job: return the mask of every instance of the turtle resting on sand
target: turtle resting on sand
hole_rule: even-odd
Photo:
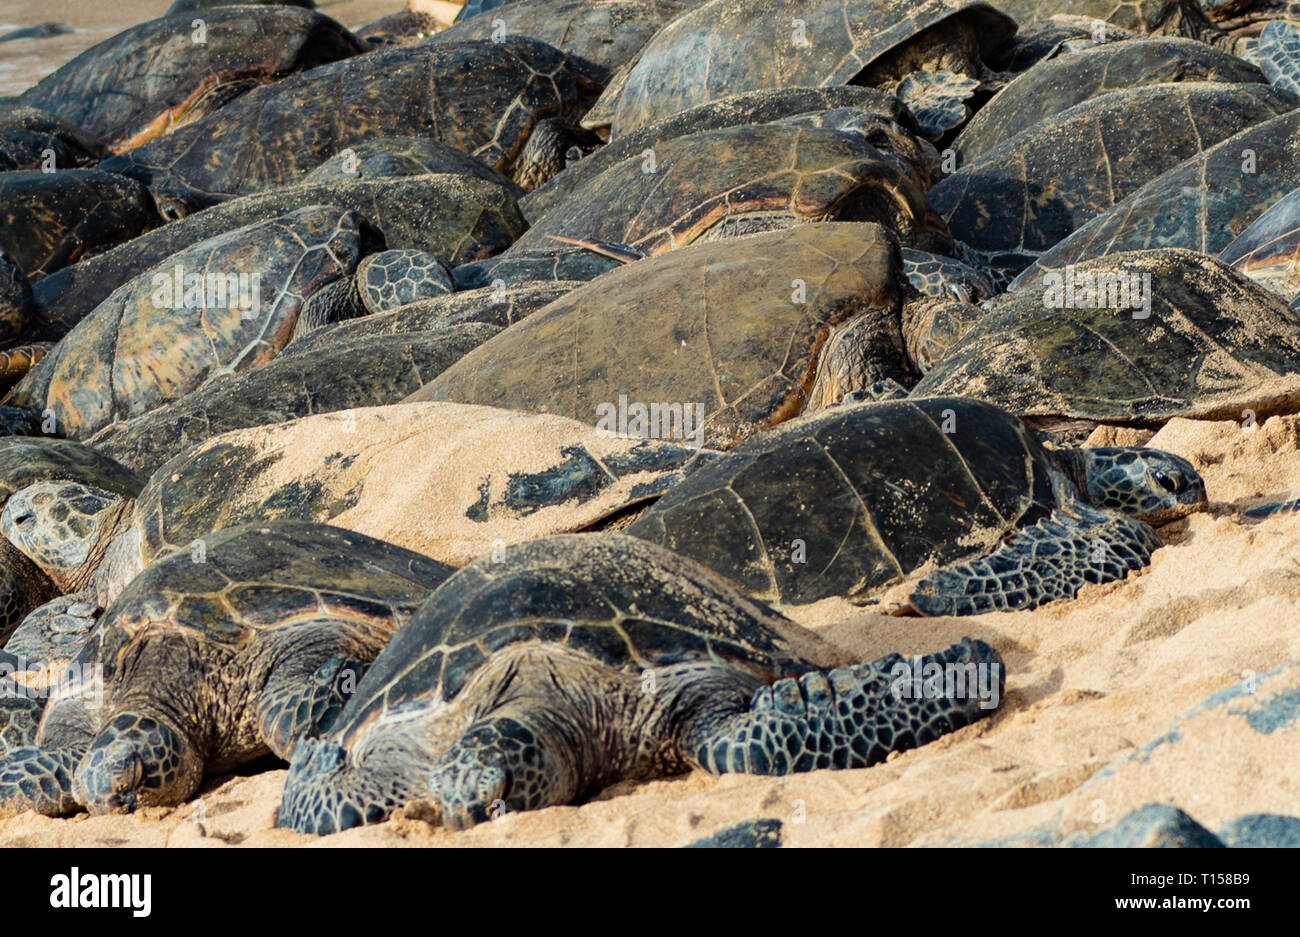
[[[1205,504],[1205,485],[1190,464],[1176,455],[1145,448],[1045,449],[1017,417],[991,405],[960,397],[840,405],[758,435],[684,479],[626,529],[713,568],[753,596],[768,602],[805,603],[836,595],[865,600],[931,562],[941,565],[918,583],[911,597],[912,608],[928,616],[1031,609],[1053,599],[1073,597],[1084,584],[1111,581],[1145,565],[1160,542],[1153,528]]]
[[[779,775],[823,769],[865,768],[989,715],[997,705],[1004,679],[1000,657],[985,642],[967,639],[920,661],[965,673],[963,684],[915,695],[899,683],[914,672],[899,654],[855,666],[792,622],[737,593],[707,570],[662,548],[615,534],[559,536],[507,548],[501,558],[480,560],[449,577],[377,659],[328,735],[300,741],[294,753],[279,813],[280,827],[323,834],[378,821],[410,801],[431,799],[441,807],[443,824],[457,830],[505,812],[576,803],[619,781],[660,777],[700,767],[710,772]]]
[[[82,806],[95,813],[130,811],[142,806],[181,803],[195,792],[204,774],[224,771],[271,752],[287,759],[299,737],[329,727],[367,663],[452,570],[441,563],[380,541],[323,525],[284,522],[228,529],[209,536],[181,554],[157,562],[133,581],[103,618],[45,709],[35,746],[12,750],[0,762],[0,813],[33,809],[47,815],[62,815]]]

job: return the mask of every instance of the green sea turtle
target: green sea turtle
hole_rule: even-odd
[[[193,444],[229,430],[282,422],[313,414],[399,402],[500,329],[476,322],[444,328],[399,334],[380,334],[323,343],[313,350],[283,355],[263,366],[205,386],[147,414],[103,429],[90,439],[94,447],[146,475]]]
[[[356,273],[357,286],[366,311],[370,314],[382,313],[417,301],[447,295],[455,290],[455,285],[443,262],[436,256],[427,252],[403,249],[382,251],[368,255],[358,265]]]
[[[1069,14],[1054,14],[1046,19],[1029,21],[1019,20],[1020,26],[1013,40],[992,56],[989,64],[1003,71],[1018,74],[1028,70],[1038,63],[1058,56],[1134,38],[1139,34],[1092,17]]]
[[[458,566],[504,545],[585,528],[662,495],[685,474],[717,454],[682,443],[613,436],[567,418],[455,404],[427,403],[356,409],[224,433],[191,447],[159,468],[135,498],[76,481],[41,481],[13,493],[6,502],[0,523],[6,538],[47,574],[59,589],[99,608],[108,608],[141,569],[214,531],[246,523],[285,520],[321,522],[362,533]]]
[[[329,349],[341,343],[352,343],[369,337],[392,336],[451,329],[458,330],[463,326],[474,325],[479,327],[468,331],[480,342],[537,311],[581,285],[578,281],[529,281],[511,285],[495,285],[417,301],[388,311],[334,324],[297,338],[284,349],[283,355],[292,356]],[[458,344],[465,352],[475,346]]]
[[[34,311],[32,290],[29,282],[23,272],[4,251],[0,248],[0,342],[10,342],[22,335],[27,329],[31,321]]]
[[[858,84],[899,92],[905,78],[924,71],[926,96],[953,99],[953,110],[965,118],[964,102],[990,74],[981,57],[1005,43],[1015,32],[1015,22],[986,3],[961,0],[865,0],[850,11],[830,0],[817,0],[794,11],[780,0],[713,0],[684,13],[658,32],[641,50],[633,68],[613,81],[582,124],[593,129],[609,124],[611,139],[676,111],[733,94],[761,88]],[[951,126],[923,126],[926,133],[937,137]],[[748,54],[759,47],[769,50],[765,55]]]
[[[903,134],[917,131],[916,123],[898,97],[875,89],[850,86],[823,88],[798,88],[763,89],[730,96],[686,109],[619,136],[591,154],[568,165],[558,174],[520,199],[520,206],[531,223],[535,222],[551,208],[582,188],[614,164],[671,140],[692,133],[734,125],[763,123],[803,113],[839,107],[854,107],[880,116],[883,133],[867,140],[886,154]],[[901,133],[887,137],[889,125],[897,125]]]
[[[594,251],[583,249],[562,249],[554,252],[540,251],[535,252],[527,251],[513,252],[455,267],[450,274],[458,290],[475,290],[485,287],[491,287],[499,291],[540,281],[588,281],[623,265],[627,261]]]
[[[345,148],[379,135],[425,134],[469,153],[509,176],[526,139],[537,122],[552,117],[577,119],[583,93],[563,53],[530,38],[509,38],[499,44],[486,40],[442,45],[433,40],[366,54],[309,70],[252,91],[213,114],[136,149],[105,160],[100,167],[142,180],[156,193],[248,194],[291,183],[299,173],[313,168]]]
[[[917,379],[907,352],[913,325],[934,302],[909,286],[896,239],[880,225],[831,222],[694,245],[626,265],[572,291],[477,348],[409,398],[486,404],[534,412],[552,412],[611,428],[650,427],[652,436],[675,432],[689,407],[708,447],[725,448],[776,423],[889,379],[908,387]]]
[[[356,29],[355,33],[361,40],[373,47],[385,47],[397,45],[407,45],[430,38],[439,31],[439,21],[431,14],[407,9],[381,18]]]
[[[515,198],[523,197],[524,191],[507,177],[466,152],[427,136],[385,136],[366,140],[345,148],[314,168],[299,175],[293,185],[332,184],[342,182],[434,174],[469,175],[498,185]]]
[[[1288,94],[1295,99],[1300,99],[1300,29],[1296,24],[1282,20],[1273,20],[1266,25],[1259,36],[1256,53],[1261,70],[1272,86]]]
[[[328,16],[293,7],[265,6],[253,8],[219,8],[205,13],[199,28],[191,15],[177,14],[135,25],[91,47],[18,96],[18,102],[50,112],[96,136],[120,151],[141,145],[216,110],[251,89],[299,71],[354,56],[368,47]]]
[[[69,668],[76,673],[47,704],[35,746],[11,750],[0,762],[0,810],[10,813],[30,808],[47,815],[67,814],[82,806],[94,813],[121,812],[151,805],[181,803],[195,792],[204,774],[224,771],[271,752],[287,759],[299,738],[329,726],[367,663],[450,572],[450,567],[407,550],[327,525],[281,522],[232,528],[207,536],[191,549],[155,562],[124,590]]]
[[[0,106],[0,171],[32,170],[50,167],[57,169],[78,168],[92,165],[102,158],[106,147],[94,136],[51,114],[33,107],[10,104]]]
[[[55,172],[21,171],[0,173],[0,246],[32,283],[54,271],[140,235],[163,222],[148,191],[136,181],[114,174],[91,169],[68,169]]]
[[[971,248],[975,256],[1013,277],[1064,238],[1158,176],[1237,132],[1290,110],[1293,103],[1266,85],[1253,83],[1179,82],[1146,86],[1100,95],[1049,117],[995,146],[929,190],[928,199],[947,222],[953,237]]]
[[[913,390],[912,395],[962,395],[986,400],[1029,418],[1036,426],[1084,434],[1100,422],[1153,427],[1175,416],[1240,420],[1294,410],[1300,403],[1300,317],[1278,296],[1209,255],[1183,249],[1162,249],[1115,254],[1078,264],[1064,273],[996,298]]]
[[[176,399],[212,381],[261,366],[275,357],[295,332],[361,313],[352,277],[362,256],[382,246],[382,237],[354,212],[327,206],[312,206],[197,243],[129,281],[82,321],[4,398],[7,404],[53,414],[60,433],[81,439],[114,422],[140,415]]]
[[[902,170],[856,132],[786,124],[769,123],[726,127],[682,136],[655,147],[649,156],[637,155],[615,164],[536,221],[509,252],[535,251],[551,245],[553,236],[599,239],[626,244],[651,255],[686,246],[699,239],[712,240],[823,220],[876,221],[894,230],[905,245],[941,249],[948,243],[943,226],[927,204],[920,181]]]
[[[967,680],[916,694],[908,662],[897,653],[868,664],[850,664],[845,655],[761,604],[746,599],[704,567],[654,545],[615,534],[557,536],[516,546],[459,570],[440,587],[376,660],[328,734],[298,743],[277,818],[281,828],[325,834],[381,820],[412,800],[434,800],[446,828],[462,829],[501,813],[580,802],[616,782],[661,777],[700,767],[711,773],[774,774],[869,767],[993,713],[1005,680],[999,654],[982,641],[965,641],[911,663],[961,670]]]
[[[26,375],[53,347],[53,343],[44,342],[13,346],[0,350],[0,392],[7,391],[23,379]]]
[[[929,397],[900,401],[842,405],[758,435],[688,477],[634,521],[626,532],[662,545],[709,566],[761,601],[799,604],[836,595],[865,600],[931,562],[942,567],[919,581],[910,599],[913,608],[929,616],[1033,608],[1045,602],[1075,595],[1084,584],[1111,581],[1145,565],[1161,542],[1152,528],[1205,505],[1205,486],[1191,465],[1177,456],[1151,449],[1044,449],[1020,420],[1004,410],[964,397]]]
[[[1294,110],[1247,128],[1157,177],[1046,251],[1010,285],[1012,290],[1038,281],[1046,273],[1114,253],[1151,248],[1181,247],[1216,255],[1277,200],[1300,185],[1300,110]]]
[[[121,285],[178,252],[204,240],[258,222],[270,221],[305,205],[326,204],[354,210],[381,230],[388,248],[428,251],[454,264],[485,258],[506,248],[527,228],[510,188],[502,184],[461,175],[436,174],[300,185],[230,200],[151,231],[99,256],[87,258],[33,284],[36,325],[41,337],[60,338]]]
[[[1222,262],[1246,275],[1281,297],[1295,308],[1300,291],[1300,189],[1295,189],[1277,201],[1219,253],[1218,257]]]
[[[1041,62],[1008,84],[981,109],[951,143],[962,164],[970,164],[999,143],[1068,108],[1107,93],[1156,84],[1178,82],[1260,83],[1265,79],[1259,69],[1227,53],[1187,38],[1156,38],[1111,43]]]

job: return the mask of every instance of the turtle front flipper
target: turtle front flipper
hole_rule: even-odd
[[[916,748],[991,714],[999,704],[1006,679],[1001,658],[988,644],[968,638],[937,653],[909,659],[895,653],[871,663],[781,680],[755,693],[747,711],[722,715],[716,709],[694,718],[684,733],[684,746],[695,762],[713,774],[733,773],[780,775],[824,769],[863,768],[882,762],[892,752]]]
[[[366,662],[335,655],[311,672],[309,663],[296,658],[288,660],[276,667],[258,698],[258,721],[262,738],[270,749],[279,757],[290,760],[297,742],[304,738],[313,738],[331,727],[369,666]]]
[[[78,811],[78,802],[72,791],[74,773],[82,755],[81,750],[65,749],[46,749],[30,746],[11,750],[0,762],[0,816],[11,816],[26,810],[32,810],[46,816],[64,816]]]
[[[0,758],[21,748],[34,746],[44,708],[44,700],[29,695],[10,678],[6,677],[0,684]]]
[[[995,611],[1029,610],[1056,599],[1074,597],[1085,584],[1115,581],[1149,564],[1152,552],[1163,544],[1154,530],[1140,520],[1078,504],[1069,513],[1059,509],[1035,525],[1018,530],[1013,538],[986,556],[938,569],[921,580],[911,596],[911,607],[925,615],[964,615]]]

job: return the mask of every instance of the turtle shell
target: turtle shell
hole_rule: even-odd
[[[432,138],[416,136],[387,136],[367,140],[344,149],[313,169],[302,174],[295,180],[294,185],[332,184],[366,180],[434,174],[469,175],[499,185],[517,199],[524,193],[513,181],[467,153]]]
[[[1057,270],[1105,255],[1148,248],[1181,247],[1216,255],[1269,207],[1300,184],[1300,110],[1294,110],[1248,128],[1206,150],[1142,187],[1047,251],[1011,284],[1012,290],[1034,282],[1050,270]]]
[[[6,398],[7,404],[54,413],[60,431],[81,439],[114,421],[137,416],[191,392],[211,380],[258,367],[273,359],[292,335],[301,310],[319,290],[354,273],[359,259],[378,237],[356,213],[328,206],[313,206],[198,243],[131,280],[77,325]]]
[[[527,227],[507,186],[460,175],[426,175],[300,186],[234,199],[165,225],[101,255],[91,257],[33,285],[36,325],[43,336],[60,338],[121,285],[178,252],[204,240],[258,222],[270,221],[305,205],[333,205],[355,211],[382,229],[387,247],[429,251],[455,265],[483,258],[507,248]]]
[[[953,351],[935,365],[913,390],[913,395],[966,395],[989,401],[1042,423],[1061,418],[1153,425],[1177,416],[1240,420],[1249,408],[1260,418],[1300,400],[1300,316],[1278,297],[1212,257],[1181,248],[1120,253],[1077,265],[1065,276],[1006,294],[990,303],[985,314]],[[1151,302],[1149,307],[1134,305],[1140,295]],[[1128,303],[1118,284],[1127,281]]]
[[[4,252],[0,249],[0,341],[9,342],[23,334],[31,321],[33,313],[33,296],[30,284],[22,271]]]
[[[526,252],[510,253],[458,266],[452,270],[452,277],[458,290],[475,290],[485,287],[500,289],[543,281],[588,281],[623,265],[624,261],[589,250],[577,249],[548,252]]]
[[[17,97],[19,103],[43,109],[122,149],[139,145],[221,107],[249,89],[299,71],[353,56],[368,48],[330,17],[306,10],[278,6],[254,8],[218,8],[204,14],[201,38],[190,15],[165,16],[127,29],[90,48]]]
[[[229,430],[282,422],[317,413],[396,403],[499,330],[491,326],[473,323],[439,330],[395,335],[374,335],[331,343],[312,351],[280,357],[259,368],[205,386],[175,402],[133,420],[105,428],[91,439],[97,449],[146,475],[189,446]]]
[[[1267,288],[1294,306],[1300,295],[1300,189],[1295,189],[1276,202],[1219,253],[1219,259]]]
[[[1056,505],[1047,469],[1051,459],[1020,420],[1003,410],[969,399],[934,398],[837,406],[756,436],[691,475],[633,521],[626,533],[660,544],[715,570],[752,596],[768,602],[805,603],[833,596],[867,598],[932,560],[944,564],[993,548],[1017,526],[1038,521]]]
[[[574,281],[545,281],[524,283],[506,287],[486,287],[418,301],[385,313],[368,315],[315,330],[291,342],[283,354],[292,355],[329,348],[340,342],[352,342],[370,336],[386,336],[433,331],[480,323],[485,327],[474,334],[488,337],[544,307],[582,284]]]
[[[576,118],[580,92],[563,53],[535,40],[518,38],[501,42],[473,41],[450,45],[432,41],[375,52],[309,70],[252,91],[213,114],[136,149],[104,161],[100,167],[137,178],[158,192],[245,194],[285,185],[341,150],[377,135],[426,135],[472,154],[488,165],[507,174],[535,123],[546,118]]]
[[[797,114],[837,107],[854,107],[878,114],[884,120],[898,124],[908,131],[916,131],[915,121],[897,97],[875,89],[850,86],[823,88],[798,88],[764,89],[727,97],[686,109],[624,134],[588,156],[569,165],[557,175],[520,199],[520,207],[533,224],[552,207],[585,186],[603,172],[619,162],[672,139],[701,131],[742,124],[762,123]]]
[[[31,170],[42,168],[47,165],[47,151],[53,151],[55,168],[73,168],[91,165],[103,157],[105,150],[104,144],[90,134],[53,115],[32,107],[10,104],[0,106],[0,171]]]
[[[216,7],[233,6],[249,6],[282,4],[286,6],[303,8],[308,10],[315,9],[315,0],[177,0],[169,7],[165,15],[170,16],[177,13],[205,10]]]
[[[1046,18],[1051,15],[1076,15],[1102,20],[1138,33],[1166,33],[1181,34],[1179,28],[1187,14],[1183,7],[1196,7],[1195,0],[1123,0],[1054,0],[1049,5],[1037,0],[999,0],[998,8],[1021,24]],[[1194,14],[1201,23],[1205,21],[1198,8]]]
[[[163,222],[150,195],[138,182],[115,174],[87,169],[69,169],[56,172],[22,171],[0,173],[0,246],[32,283],[54,271],[138,236]]]
[[[831,0],[818,0],[793,8],[783,0],[714,0],[683,14],[659,31],[642,49],[637,60],[621,82],[613,82],[582,124],[591,128],[608,118],[611,139],[668,115],[705,102],[751,90],[872,83],[871,65],[892,51],[932,29],[964,23],[974,32],[984,53],[998,47],[1016,31],[1014,21],[979,0],[863,0],[849,7]],[[766,54],[754,54],[754,49],[766,49]]]
[[[506,548],[503,557],[484,558],[456,572],[436,591],[369,668],[331,734],[345,748],[356,744],[371,724],[391,713],[444,704],[456,698],[474,674],[497,651],[516,643],[535,642],[559,645],[587,655],[609,667],[635,672],[690,661],[724,661],[768,679],[801,674],[812,668],[793,636],[802,631],[767,607],[744,598],[708,570],[653,544],[615,534],[561,535]]]
[[[711,453],[678,444],[605,435],[586,424],[560,417],[445,403],[364,408],[224,433],[189,449],[157,469],[134,505],[142,559],[146,563],[214,530],[245,523],[284,519],[322,522],[366,534],[459,566],[499,546],[588,527],[625,508],[659,496]]]
[[[131,581],[114,602],[78,658],[102,663],[106,694],[110,696],[127,682],[138,678],[152,682],[191,679],[198,674],[158,672],[125,664],[149,642],[167,634],[182,634],[198,660],[218,666],[269,631],[325,616],[356,629],[372,643],[393,634],[452,571],[450,567],[416,553],[352,532],[321,524],[284,521],[235,527],[209,534],[187,549],[156,561]],[[164,667],[173,661],[154,659]]]
[[[894,229],[906,244],[946,243],[942,226],[926,202],[919,180],[902,170],[856,132],[772,123],[724,127],[679,137],[615,164],[539,219],[513,246],[509,252],[545,251],[555,236],[597,239],[625,244],[651,255],[686,246],[696,240],[763,230],[774,215],[784,218],[783,225],[830,219],[879,222]]]
[[[1067,236],[1158,176],[1237,132],[1290,110],[1294,103],[1266,85],[1177,82],[1113,92],[1088,100],[1042,121],[985,152],[981,158],[940,182],[928,193],[932,205],[947,220],[952,236],[988,258],[991,265],[1014,275]]]
[[[592,423],[617,418],[620,431],[648,421],[662,431],[686,433],[686,416],[695,417],[690,433],[700,434],[703,444],[719,449],[801,412],[814,379],[818,354],[831,327],[868,310],[898,311],[905,282],[899,250],[891,234],[876,224],[820,223],[737,239],[700,244],[626,265],[576,289],[485,343],[409,398],[485,404],[534,412],[551,412]]]
[[[962,164],[969,164],[1002,141],[1066,109],[1109,92],[1163,83],[1184,82],[1264,83],[1265,79],[1257,68],[1232,55],[1191,39],[1179,38],[1154,38],[1105,44],[1041,62],[1008,84],[975,115],[951,144]]]

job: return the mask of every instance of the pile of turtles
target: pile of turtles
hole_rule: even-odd
[[[304,3],[178,4],[173,12],[100,43],[0,108],[0,652],[0,812],[99,813],[186,802],[209,777],[272,754],[289,764],[279,825],[320,834],[380,821],[411,801],[431,801],[451,829],[514,811],[581,802],[617,782],[685,772],[768,774],[867,767],[995,713],[1007,678],[997,648],[975,638],[913,658],[851,659],[785,613],[830,597],[913,617],[1029,610],[1141,570],[1162,545],[1159,528],[1207,505],[1205,485],[1189,461],[1152,448],[1085,445],[1099,425],[1149,432],[1173,417],[1254,419],[1300,410],[1300,33],[1271,2],[808,0],[795,20],[778,0],[475,0],[450,30],[409,12],[350,30]]]

